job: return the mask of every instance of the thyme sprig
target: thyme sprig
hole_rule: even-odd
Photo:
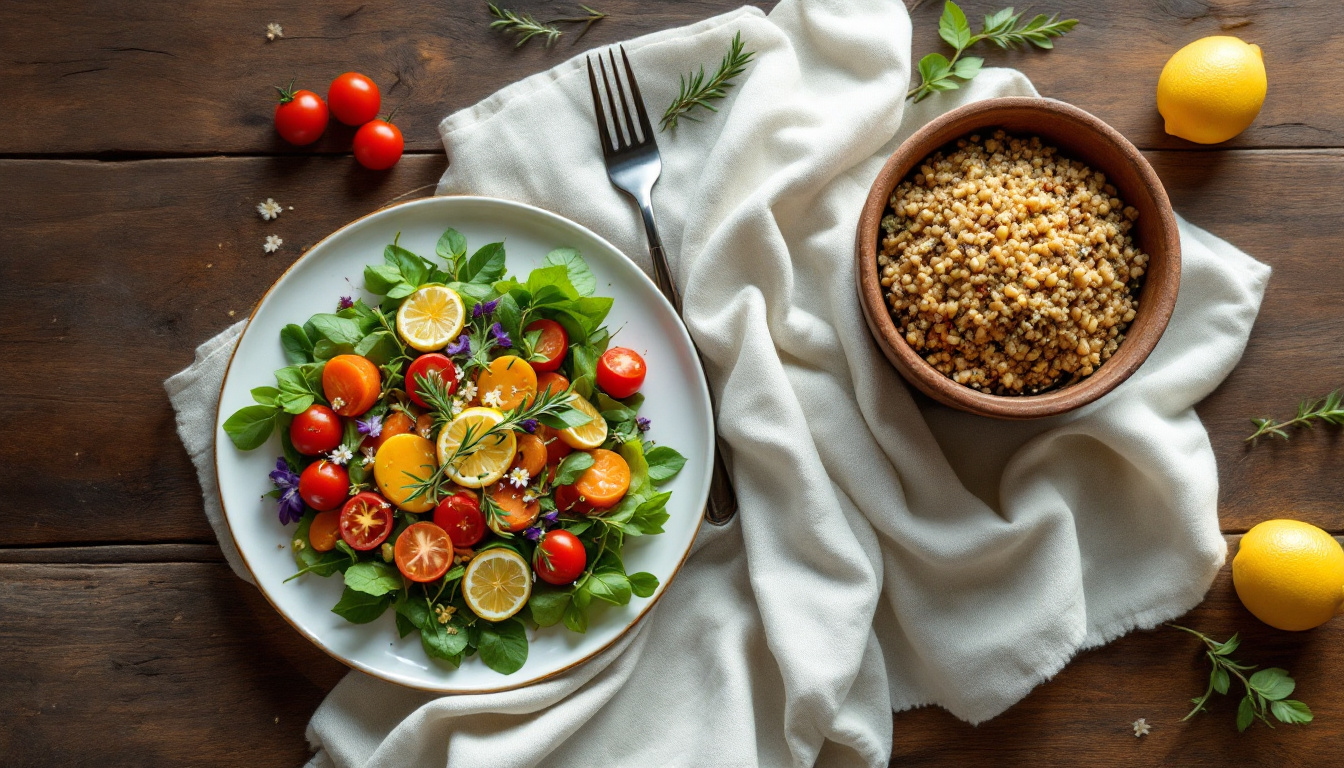
[[[1294,427],[1312,427],[1317,420],[1338,426],[1344,426],[1344,391],[1337,390],[1321,398],[1308,398],[1299,403],[1295,417],[1285,422],[1278,422],[1270,418],[1256,418],[1251,420],[1256,429],[1245,441],[1252,442],[1265,435],[1273,435],[1287,440],[1290,436],[1287,430]]]
[[[717,71],[706,82],[703,64],[698,72],[681,76],[679,94],[662,116],[660,128],[665,131],[676,127],[678,119],[682,117],[694,121],[698,119],[689,113],[697,107],[702,107],[711,111],[718,111],[711,102],[724,98],[733,80],[743,72],[756,52],[745,52],[739,31],[732,40],[729,51],[722,60]]]
[[[585,25],[575,38],[575,42],[585,34],[593,24],[605,18],[608,15],[583,4],[578,5],[587,15],[581,17],[559,18],[540,22],[528,12],[518,12],[498,7],[492,2],[488,2],[489,11],[496,19],[489,26],[506,34],[514,34],[518,36],[515,47],[521,47],[534,37],[544,38],[544,45],[549,48],[563,33],[555,24],[560,23],[581,23]]]
[[[1206,647],[1205,655],[1212,665],[1208,686],[1202,696],[1192,699],[1194,707],[1181,721],[1188,720],[1201,711],[1207,711],[1207,703],[1213,693],[1228,694],[1232,676],[1241,682],[1245,693],[1237,709],[1236,725],[1239,732],[1244,732],[1257,718],[1271,728],[1270,715],[1282,723],[1297,724],[1309,722],[1314,718],[1307,704],[1285,698],[1295,690],[1295,682],[1283,668],[1269,668],[1256,671],[1248,677],[1244,673],[1255,670],[1257,666],[1241,664],[1230,658],[1230,654],[1237,649],[1240,643],[1239,634],[1235,634],[1225,642],[1219,642],[1204,634],[1176,624],[1167,625],[1200,638]]]

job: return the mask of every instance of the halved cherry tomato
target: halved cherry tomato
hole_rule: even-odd
[[[539,319],[528,324],[525,328],[525,332],[540,331],[541,333],[534,347],[536,353],[545,356],[545,360],[534,360],[530,363],[537,372],[546,372],[553,371],[560,367],[567,353],[569,345],[567,333],[558,322],[548,319]]]
[[[486,528],[484,516],[481,511],[479,501],[470,493],[456,493],[442,500],[435,510],[433,516],[434,523],[448,532],[455,547],[465,548],[473,546],[484,537]]]
[[[391,504],[379,494],[368,492],[362,492],[347,501],[341,509],[339,521],[341,538],[354,549],[364,551],[373,549],[383,543],[393,529],[393,516]]]
[[[458,385],[454,364],[450,358],[440,353],[428,353],[415,358],[406,371],[405,378],[406,391],[411,400],[417,405],[423,408],[431,408],[430,404],[422,397],[418,378],[423,377],[432,380],[437,377],[446,386],[449,397],[456,392]]]
[[[620,501],[628,491],[631,479],[629,466],[623,457],[612,451],[601,449],[595,449],[589,453],[594,458],[594,463],[580,475],[574,486],[581,496],[595,507],[609,507]]]
[[[326,406],[315,404],[293,418],[290,424],[289,433],[291,442],[297,451],[303,455],[314,456],[332,451],[340,444],[343,433],[343,427],[336,413]]]
[[[546,445],[548,464],[557,464],[566,456],[573,452],[573,448],[560,439],[557,431],[545,425],[539,425],[536,432]]]
[[[308,535],[311,548],[319,552],[326,552],[333,549],[340,537],[339,530],[339,511],[333,510],[321,512],[314,517],[310,524]]]
[[[521,531],[534,523],[539,515],[541,505],[537,499],[527,503],[524,499],[525,489],[513,487],[507,480],[502,480],[490,488],[490,497],[503,513],[502,518],[492,519],[489,524],[497,530],[512,532]]]
[[[383,119],[375,119],[363,124],[355,134],[352,150],[356,160],[365,167],[372,170],[382,170],[392,167],[400,160],[404,149],[404,139],[399,127]]]
[[[331,358],[323,368],[322,381],[324,393],[336,413],[349,417],[359,416],[373,406],[380,393],[381,375],[377,367],[368,359],[358,355],[344,354]]]
[[[639,354],[627,348],[615,347],[603,352],[596,365],[596,383],[605,392],[615,399],[623,399],[632,395],[638,391],[644,382],[647,371],[645,362]]]
[[[570,380],[560,373],[552,372],[539,373],[537,386],[539,393],[543,394],[548,391],[558,394],[566,390],[570,385]]]
[[[286,141],[296,145],[305,145],[316,141],[324,131],[329,119],[328,108],[317,93],[307,90],[292,91],[292,82],[288,88],[277,88],[280,92],[280,101],[275,108],[274,119],[276,130]]]
[[[414,420],[404,412],[396,411],[384,418],[381,430],[378,437],[366,437],[361,444],[363,449],[370,449],[375,452],[389,439],[394,436],[411,432],[414,427]]]
[[[555,487],[555,502],[558,510],[562,512],[568,512],[588,515],[605,511],[608,507],[598,507],[589,502],[574,485],[564,485]]]
[[[511,468],[522,468],[534,479],[545,468],[547,457],[546,447],[541,438],[534,434],[518,433],[516,437],[517,452]]]
[[[340,122],[353,126],[361,126],[377,117],[381,99],[378,86],[367,76],[354,72],[347,72],[337,77],[330,86],[327,101],[331,112]]]
[[[299,483],[299,494],[307,505],[320,511],[332,510],[340,506],[349,494],[349,479],[347,471],[339,465],[325,459],[311,464],[301,473]]]
[[[477,381],[477,398],[481,404],[507,411],[529,402],[537,391],[537,375],[531,365],[518,356],[507,355],[494,359],[488,367],[480,372]],[[500,404],[486,401],[491,392],[497,392]]]
[[[563,530],[553,530],[546,533],[537,547],[534,557],[534,569],[538,578],[552,585],[562,585],[571,583],[583,572],[586,565],[586,553],[580,540],[570,532]]]
[[[408,579],[418,582],[429,582],[440,578],[451,566],[453,559],[453,543],[448,533],[436,524],[429,522],[418,522],[407,527],[397,538],[394,548],[394,559],[401,573]]]

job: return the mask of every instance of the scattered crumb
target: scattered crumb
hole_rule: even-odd
[[[213,267],[213,263],[207,263],[206,268],[209,269]]]
[[[227,314],[231,317],[235,316],[236,312],[233,310],[229,310]]]
[[[283,30],[280,24],[276,23],[269,23],[266,28],[266,38],[270,41],[283,37]]]
[[[272,253],[278,250],[283,243],[283,239],[276,235],[268,235],[264,243],[263,248],[264,252],[268,253]]]
[[[1150,732],[1151,728],[1150,724],[1147,723],[1146,718],[1140,718],[1131,724],[1136,738],[1146,735]]]

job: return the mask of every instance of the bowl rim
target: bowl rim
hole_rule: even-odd
[[[866,323],[887,358],[911,384],[940,403],[966,411],[999,419],[1022,420],[1059,415],[1096,401],[1120,385],[1142,365],[1158,342],[1170,320],[1179,289],[1181,254],[1177,222],[1164,186],[1146,159],[1123,135],[1097,117],[1071,104],[1042,97],[1001,97],[974,102],[949,111],[922,126],[892,153],[872,183],[858,222],[855,248],[857,289]],[[1119,350],[1093,373],[1075,384],[1038,395],[998,395],[981,392],[953,381],[926,362],[899,333],[887,309],[878,273],[876,246],[879,229],[891,192],[918,162],[948,142],[929,143],[949,125],[978,117],[960,136],[997,125],[996,116],[1023,110],[1051,113],[1117,150],[1133,167],[1157,211],[1158,241],[1164,250],[1162,270],[1148,270],[1141,293],[1147,317],[1132,324]]]

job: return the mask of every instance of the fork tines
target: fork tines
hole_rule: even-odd
[[[615,81],[615,89],[619,97],[621,108],[617,109],[616,100],[607,72],[605,64],[599,52],[597,57],[607,104],[610,108],[615,135],[614,142],[609,127],[591,56],[587,60],[589,77],[599,133],[606,156],[654,143],[653,131],[632,69],[627,54],[621,46],[626,81],[629,85],[640,132],[637,136],[625,88],[614,58],[614,50],[607,50],[612,67],[611,79]],[[621,126],[622,116],[625,124],[624,134]]]

